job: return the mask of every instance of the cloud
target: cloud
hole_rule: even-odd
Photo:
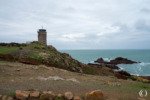
[[[141,31],[146,33],[149,32],[150,32],[150,23],[144,20],[138,20],[135,25],[136,29],[141,32]]]
[[[53,45],[60,49],[99,49],[136,48],[150,48],[150,46],[146,43],[150,41],[148,38],[150,37],[150,27],[149,0],[121,0],[123,1],[117,0],[41,0],[43,1],[37,0],[0,0],[0,41],[8,42],[12,41],[21,42],[31,41],[37,39],[37,30],[43,26],[47,29],[48,35],[48,43]],[[144,45],[138,45],[142,43]]]
[[[141,12],[146,13],[150,14],[148,13],[150,13],[150,9],[148,8],[143,8],[142,7]]]

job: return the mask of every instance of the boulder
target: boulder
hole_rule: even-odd
[[[65,98],[63,94],[58,94],[55,99],[56,100],[65,100]]]
[[[38,98],[40,96],[40,92],[38,91],[30,91],[30,99]]]
[[[83,100],[78,96],[74,96],[73,100]]]
[[[16,90],[15,94],[16,92],[16,99],[23,100],[25,100],[29,97],[30,91],[26,91]]]
[[[65,94],[64,95],[67,100],[72,100],[74,95],[73,94],[72,92],[65,92]]]
[[[104,95],[102,91],[100,90],[96,90],[89,93],[86,93],[85,100],[104,100]]]
[[[3,95],[0,95],[0,100],[14,100],[14,98],[6,95],[1,96]]]
[[[55,96],[55,94],[51,91],[43,91],[43,92],[40,96],[40,100],[54,100]]]

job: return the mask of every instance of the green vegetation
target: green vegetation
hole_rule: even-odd
[[[97,74],[95,69],[91,67],[85,67],[87,68],[83,68],[83,72],[87,74],[92,74],[93,75]]]
[[[17,47],[6,47],[0,46],[0,54],[9,54],[9,53],[17,51],[19,48]]]
[[[11,91],[13,92],[10,92],[6,95],[13,97],[15,97],[15,91]]]
[[[129,87],[136,90],[147,89],[145,90],[150,90],[150,87],[149,83],[136,82],[138,83],[134,84],[130,84]]]

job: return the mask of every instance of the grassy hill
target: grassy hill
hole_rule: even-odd
[[[62,53],[58,51],[52,46],[46,46],[42,45],[37,42],[33,42],[33,43],[25,45],[19,44],[13,45],[15,44],[7,44],[3,46],[0,46],[0,59],[4,60],[13,61],[18,61],[24,63],[37,65],[42,64],[44,64],[48,66],[51,66],[63,69],[66,69],[72,71],[78,72],[82,72],[81,66],[82,67],[85,65],[81,63],[74,59],[69,55],[65,53]]]

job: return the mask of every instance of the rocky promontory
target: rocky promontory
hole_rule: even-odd
[[[94,62],[102,64],[111,64],[115,65],[120,64],[131,64],[138,63],[138,62],[130,60],[126,58],[120,57],[118,57],[114,59],[109,61],[110,62],[105,61],[103,58],[99,58],[95,61]]]

